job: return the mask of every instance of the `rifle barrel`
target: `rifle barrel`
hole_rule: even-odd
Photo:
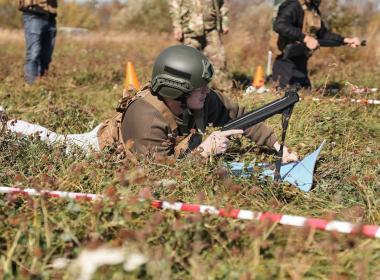
[[[256,110],[247,113],[237,118],[230,121],[225,125],[223,126],[221,130],[224,131],[232,129],[245,129],[249,127],[259,123],[271,117],[276,114],[282,113],[285,110],[292,107],[295,103],[299,101],[299,97],[296,90],[291,90],[285,94],[286,96],[276,100]]]
[[[323,39],[319,39],[321,40],[318,40],[320,46],[323,47],[336,47],[341,46],[345,44],[344,42],[340,42],[333,40]],[[362,40],[360,44],[360,46],[366,46],[366,40]]]

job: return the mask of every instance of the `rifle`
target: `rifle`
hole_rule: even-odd
[[[299,101],[298,88],[299,87],[295,86],[286,91],[285,96],[270,103],[256,110],[247,113],[237,118],[230,121],[222,127],[222,131],[233,129],[245,129],[249,127],[259,123],[277,114],[283,114],[282,127],[282,139],[280,149],[278,152],[278,159],[276,162],[276,167],[275,180],[278,181],[281,179],[280,172],[282,160],[283,152],[283,148],[285,140],[286,132],[289,120],[295,103]]]
[[[274,115],[282,113],[286,110],[294,106],[295,103],[299,101],[299,97],[296,86],[286,91],[285,96],[270,103],[260,108],[242,115],[239,117],[230,121],[222,127],[222,131],[234,129],[245,129],[261,122],[273,116]]]
[[[286,46],[283,52],[283,57],[284,59],[288,59],[299,56],[303,56],[310,57],[314,50],[310,50],[304,43],[293,43],[286,45]],[[338,47],[346,44],[340,41],[324,39],[319,39],[321,40],[318,40],[320,48],[321,47]],[[362,40],[360,46],[366,46],[366,40]]]

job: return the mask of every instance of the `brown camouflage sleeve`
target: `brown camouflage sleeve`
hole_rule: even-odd
[[[147,102],[143,100],[137,100],[131,104],[126,112],[123,120],[121,126],[122,141],[125,143],[130,140],[134,141],[133,150],[138,153],[144,154],[152,150],[160,154],[166,155],[170,155],[174,153],[174,145],[170,140],[168,135],[170,134],[170,128],[160,112]]]
[[[261,122],[261,123],[255,125],[245,130],[245,135],[259,145],[265,145],[272,148],[274,144],[277,140],[277,138],[272,128],[265,124],[266,123]],[[248,112],[244,107],[240,106],[235,102],[231,100],[223,94],[218,92],[213,92],[209,94],[216,94],[219,99],[226,110],[222,110],[219,112],[220,116],[216,117],[220,120],[223,120],[222,123],[217,124],[218,126],[222,126],[230,120],[238,117]],[[215,101],[211,100],[211,106],[217,106],[217,102],[216,98],[211,96],[211,98]],[[228,113],[228,117],[222,116]]]
[[[175,29],[182,29],[181,14],[181,10],[182,0],[168,0],[169,9],[169,13],[172,20],[172,24],[174,28]]]

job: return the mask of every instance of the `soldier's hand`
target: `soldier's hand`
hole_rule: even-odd
[[[298,156],[296,152],[292,151],[285,146],[284,145],[283,150],[282,162],[285,163],[296,161],[298,161]],[[279,142],[276,142],[273,146],[277,152],[280,150],[280,146]]]
[[[344,43],[349,45],[350,47],[355,48],[359,47],[361,44],[361,42],[359,38],[358,37],[355,37],[351,38],[346,38],[344,39]]]
[[[227,28],[223,28],[223,34],[226,35],[229,33],[229,29]]]
[[[306,35],[304,39],[304,43],[305,43],[308,49],[313,50],[317,49],[319,46],[319,42],[313,37]]]
[[[228,145],[229,141],[228,137],[234,135],[239,134],[243,134],[244,131],[240,129],[231,129],[233,130],[223,131],[215,131],[200,144],[197,149],[203,157],[207,157],[211,155],[215,155],[223,153],[227,150]]]
[[[176,28],[175,30],[174,28],[173,35],[174,33],[174,38],[178,41],[182,41],[183,37],[183,34],[181,29]]]

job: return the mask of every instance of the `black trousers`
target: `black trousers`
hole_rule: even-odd
[[[297,84],[304,88],[311,88],[311,83],[308,76],[307,63],[309,59],[305,56],[299,56],[291,58],[286,59],[281,55],[276,57],[276,59],[273,65],[273,81],[278,84],[280,88],[283,88]]]

